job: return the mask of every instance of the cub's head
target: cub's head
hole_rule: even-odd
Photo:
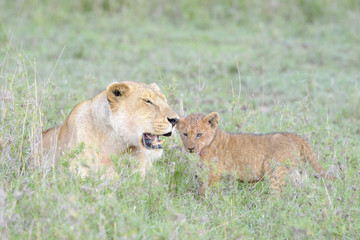
[[[120,137],[124,144],[137,147],[143,147],[149,150],[161,150],[162,146],[163,140],[160,140],[160,136],[171,136],[175,125],[178,121],[179,117],[175,111],[171,109],[166,100],[159,87],[155,84],[145,85],[147,84],[132,82],[116,82],[111,84],[107,87],[106,94],[110,109],[110,124],[114,129],[118,137]]]
[[[215,132],[219,122],[219,114],[216,112],[212,112],[205,116],[205,115],[198,113],[194,113],[184,118],[181,117],[178,124],[176,126],[180,134],[184,147],[187,152],[193,152],[198,153],[206,146],[210,144],[214,137]]]

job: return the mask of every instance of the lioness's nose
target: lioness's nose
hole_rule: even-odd
[[[195,147],[191,148],[188,148],[189,152],[192,153]]]
[[[173,126],[177,125],[175,124],[178,123],[179,119],[180,118],[167,118],[167,119],[172,125]]]

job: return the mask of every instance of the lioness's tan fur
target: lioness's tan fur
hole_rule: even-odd
[[[298,135],[287,133],[254,134],[240,133],[235,134],[231,133],[227,133],[217,128],[219,121],[219,114],[215,112],[205,115],[197,113],[192,114],[185,118],[181,117],[177,125],[185,150],[189,152],[194,152],[200,154],[201,162],[203,166],[208,166],[210,170],[209,182],[202,184],[199,188],[199,195],[203,194],[206,185],[210,185],[220,179],[222,173],[232,173],[242,181],[253,182],[263,179],[265,174],[270,175],[271,187],[275,192],[280,191],[284,183],[284,177],[289,171],[301,161],[308,160],[312,167],[322,176],[327,178],[329,177],[319,162],[314,152],[308,142]]]
[[[126,152],[130,152],[135,155],[140,161],[142,175],[145,175],[146,169],[150,167],[152,160],[159,158],[164,150],[160,149],[149,149],[145,148],[142,140],[144,132],[155,135],[170,135],[178,119],[177,113],[172,110],[167,103],[165,97],[156,84],[147,85],[142,83],[128,82],[116,82],[109,85],[106,90],[102,92],[90,100],[84,101],[75,106],[63,124],[47,130],[42,133],[41,140],[35,149],[35,162],[51,163],[56,161],[61,155],[70,151],[76,146],[82,143],[84,148],[80,157],[72,160],[69,167],[77,172],[82,176],[89,175],[89,170],[96,170],[103,166],[106,166],[106,174],[111,177],[114,173],[113,165],[110,159],[110,155],[120,155]]]

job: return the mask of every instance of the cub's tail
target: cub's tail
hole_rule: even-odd
[[[310,145],[306,140],[301,137],[297,135],[292,135],[292,138],[299,144],[301,148],[301,152],[302,158],[304,161],[308,160],[308,161],[313,168],[323,177],[326,179],[330,179],[335,180],[335,177],[328,174],[325,170],[321,165],[316,155]]]

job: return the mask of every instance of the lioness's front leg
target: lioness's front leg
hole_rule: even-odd
[[[82,152],[78,154],[71,160],[70,165],[70,170],[76,173],[82,178],[88,177],[92,173],[102,171],[101,179],[113,179],[117,177],[117,174],[113,166],[111,159],[106,155],[102,154],[98,151],[97,151],[90,147],[85,147]]]
[[[113,163],[109,156],[100,156],[101,166],[106,171],[102,174],[101,178],[112,179],[116,179],[118,178],[118,174],[117,174],[113,165]]]
[[[162,149],[156,150],[149,150],[144,148],[140,148],[137,153],[137,158],[139,159],[140,163],[140,172],[142,177],[145,178],[148,170],[153,166],[152,162],[158,159],[161,158],[161,157],[163,151]]]
[[[146,154],[144,149],[142,149],[138,151],[137,156],[138,159],[140,163],[140,173],[143,178],[145,178],[147,169],[151,167],[151,165],[149,165],[146,159]]]

